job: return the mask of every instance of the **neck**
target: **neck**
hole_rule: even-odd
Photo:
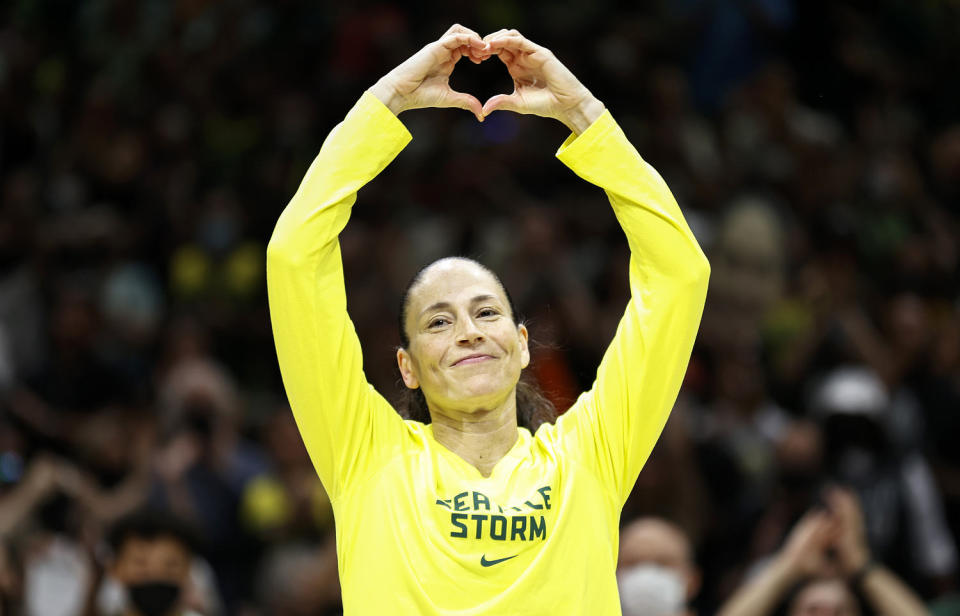
[[[483,408],[470,411],[455,410],[451,411],[429,405],[434,438],[442,445],[478,469],[483,477],[489,477],[494,467],[514,445],[518,437],[516,399],[515,393],[511,393],[502,404],[490,409]]]

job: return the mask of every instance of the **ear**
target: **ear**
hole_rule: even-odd
[[[413,359],[407,350],[401,347],[397,349],[397,357],[398,367],[405,386],[410,389],[417,389],[419,386],[419,381],[414,371],[414,364]]]
[[[529,334],[527,329],[524,324],[520,324],[517,329],[521,353],[521,367],[526,368],[530,362],[530,355],[528,346],[529,340]]]

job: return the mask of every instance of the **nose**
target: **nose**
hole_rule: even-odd
[[[457,332],[457,344],[461,346],[473,346],[484,340],[484,336],[482,332],[476,325],[473,319],[467,318],[459,320],[460,326]]]

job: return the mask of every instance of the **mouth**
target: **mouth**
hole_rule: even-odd
[[[452,366],[461,366],[475,364],[494,359],[493,356],[486,354],[473,354],[462,358],[453,363]]]

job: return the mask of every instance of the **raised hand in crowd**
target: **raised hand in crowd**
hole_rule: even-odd
[[[719,612],[720,616],[759,616],[772,613],[793,585],[806,577],[817,576],[828,570],[830,565],[826,552],[833,529],[833,523],[825,511],[810,511],[799,521],[790,533],[781,551],[774,556],[764,570],[747,584],[741,587]]]
[[[889,570],[872,559],[867,540],[862,510],[854,493],[846,489],[834,488],[829,490],[826,495],[827,504],[839,527],[832,545],[841,574],[855,589],[859,591],[877,612],[886,615],[910,616],[928,613],[918,596]]]
[[[48,498],[57,488],[57,460],[50,456],[41,456],[31,463],[26,470],[21,481],[12,489],[7,492],[0,501],[0,537],[6,537],[16,530],[24,520],[30,516],[38,506]]]
[[[17,530],[23,522],[32,516],[36,510],[55,494],[59,493],[70,498],[97,524],[109,524],[142,504],[148,487],[149,467],[135,468],[118,484],[108,489],[103,488],[90,473],[66,459],[44,454],[32,461],[25,471],[23,479],[0,499],[0,537],[8,536]]]
[[[849,578],[864,570],[871,561],[871,557],[866,535],[863,514],[856,496],[851,491],[841,488],[829,488],[824,496],[835,525],[835,531],[832,544],[840,574]]]
[[[786,599],[792,590],[797,590],[787,612],[791,616],[807,614],[813,605],[830,605],[836,614],[852,615],[859,614],[854,592],[858,590],[875,611],[882,615],[913,616],[928,614],[920,599],[894,574],[871,558],[864,527],[862,511],[855,495],[847,489],[833,487],[825,492],[826,508],[817,508],[807,513],[792,530],[783,547],[763,570],[737,590],[718,612],[722,616],[766,616],[773,613]]]

